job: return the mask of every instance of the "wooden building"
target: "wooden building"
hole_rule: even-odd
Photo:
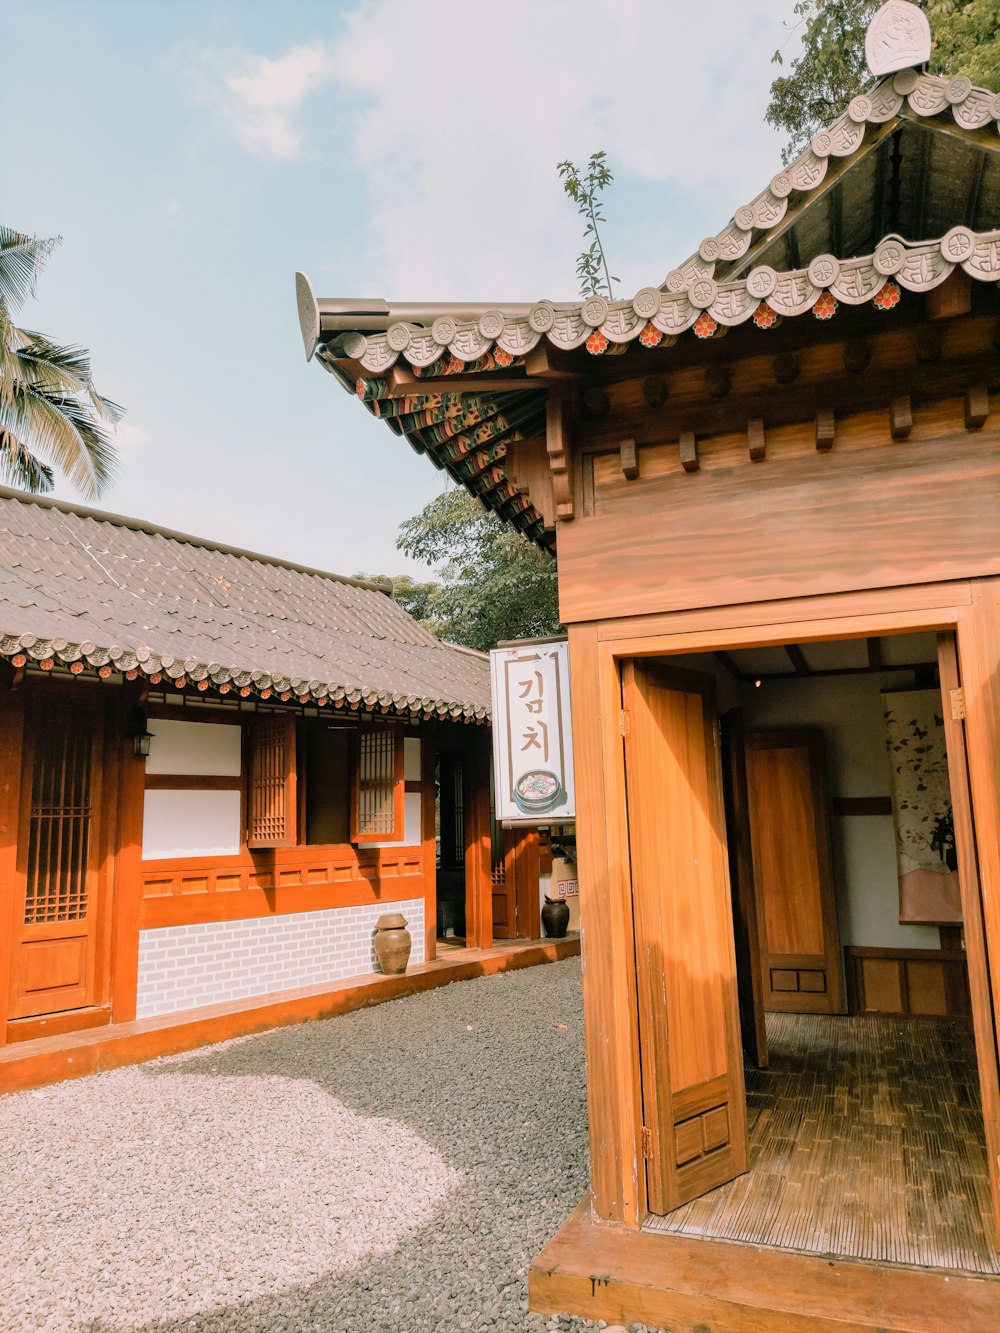
[[[1000,1102],[997,1059],[1000,959],[1000,95],[927,74],[913,7],[891,0],[872,28],[873,69],[888,72],[690,257],[632,299],[450,307],[315,298],[301,274],[297,291],[306,350],[392,428],[539,545],[558,551],[561,606],[571,652],[591,1158],[591,1192],[531,1270],[531,1307],[680,1328],[988,1328],[1000,1322]],[[909,779],[940,802],[911,820],[903,788]]]
[[[330,984],[376,970],[371,937],[379,914],[399,910],[409,919],[415,965],[435,958],[439,896],[449,904],[449,946],[488,949],[496,934],[539,936],[537,839],[497,845],[490,811],[488,658],[435,639],[393,602],[389,586],[343,578],[83,508],[0,489],[0,1045]]]

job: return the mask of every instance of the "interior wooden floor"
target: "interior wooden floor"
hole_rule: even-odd
[[[666,1216],[647,1219],[647,1230],[758,1244],[801,1252],[991,1275],[1000,1274],[1000,1254],[991,1244],[989,1186],[972,1029],[958,1022],[882,1016],[837,1017],[773,1014],[766,1016],[771,1068],[746,1070],[751,1171]]]

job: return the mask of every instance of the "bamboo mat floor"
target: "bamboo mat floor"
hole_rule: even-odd
[[[881,1016],[839,1017],[769,1013],[766,1020],[771,1063],[769,1070],[746,1069],[751,1170],[664,1217],[649,1218],[647,1229],[873,1261],[949,1269],[974,1274],[1000,1274],[1000,1254],[990,1245],[990,1193],[972,1029],[962,1023]]]

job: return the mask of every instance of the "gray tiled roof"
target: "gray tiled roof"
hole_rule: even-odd
[[[0,654],[10,658],[59,663],[183,680],[190,688],[227,691],[234,688],[312,701],[325,698],[335,705],[382,706],[399,712],[487,720],[489,713],[489,666],[484,656],[440,642],[375,586],[165,531],[147,523],[46,500],[0,487]]]

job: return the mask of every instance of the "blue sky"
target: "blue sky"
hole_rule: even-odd
[[[33,234],[64,237],[20,322],[91,350],[97,388],[129,409],[120,433],[121,478],[101,502],[104,508],[339,572],[417,572],[393,547],[398,526],[441,490],[445,481],[317,367],[303,362],[292,277],[301,267],[320,295],[376,295],[403,300],[529,300],[573,298],[582,224],[561,192],[555,163],[604,148],[617,178],[606,199],[606,240],[622,296],[656,282],[763,187],[780,164],[781,139],[763,123],[774,50],[788,38],[793,0],[507,0],[503,6],[444,0],[37,0],[5,7],[0,20],[4,138],[4,223]]]

